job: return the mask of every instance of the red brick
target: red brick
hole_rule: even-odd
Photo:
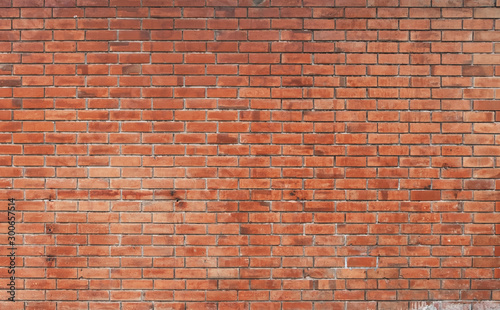
[[[22,215],[16,224],[29,250],[19,248],[26,268],[18,270],[25,289],[17,292],[28,308],[158,309],[345,309],[409,309],[430,298],[436,307],[449,305],[445,300],[464,302],[497,299],[498,215],[498,135],[496,91],[499,59],[494,53],[499,37],[494,31],[498,2],[491,0],[338,0],[328,7],[322,0],[208,0],[182,1],[0,0],[0,76],[0,166],[0,184],[6,188],[1,198],[15,197]],[[40,288],[48,288],[46,296],[38,292]],[[46,253],[50,258],[40,257],[32,253]]]

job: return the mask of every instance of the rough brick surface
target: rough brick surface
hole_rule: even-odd
[[[2,287],[0,309],[250,309],[500,309],[500,3],[491,0],[0,0],[0,196],[3,211],[9,198],[17,199],[17,303],[8,302]],[[6,211],[0,223],[2,266],[8,266]],[[0,271],[4,283],[8,276],[6,267]]]

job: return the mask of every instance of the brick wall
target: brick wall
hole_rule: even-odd
[[[8,269],[3,267],[0,309],[304,309],[450,309],[462,302],[462,309],[499,309],[500,305],[500,212],[500,53],[500,1],[483,0],[0,0],[0,175],[2,210],[6,211],[9,197],[16,200],[16,302],[7,302]],[[8,266],[7,215],[1,213],[2,266]]]

